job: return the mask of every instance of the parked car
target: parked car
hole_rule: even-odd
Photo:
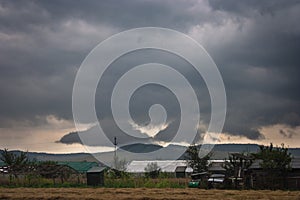
[[[188,187],[193,188],[200,188],[202,186],[207,184],[207,180],[209,176],[209,173],[207,172],[203,172],[199,173],[196,173],[191,175],[192,180],[189,182]]]
[[[225,185],[227,179],[226,178],[224,174],[213,174],[208,178],[207,182],[208,180],[208,188],[223,188]]]

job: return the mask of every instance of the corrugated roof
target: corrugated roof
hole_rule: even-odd
[[[187,167],[188,166],[178,166],[177,168],[176,166],[175,172],[185,172]]]
[[[99,165],[95,162],[58,162],[59,165],[66,165],[81,173],[85,173],[90,169],[95,166],[97,166]]]
[[[293,159],[292,158],[291,167],[295,169],[300,169],[300,158],[298,157]]]
[[[294,169],[300,169],[300,158],[293,158],[291,162],[291,168]],[[250,168],[251,169],[257,169],[261,168],[260,166],[260,162],[262,162],[262,160],[255,160],[252,164]]]
[[[252,164],[249,168],[252,169],[256,169],[261,168],[259,163],[263,160],[254,160]]]
[[[146,168],[148,164],[153,163],[157,163],[158,167],[160,168],[162,172],[175,172],[177,167],[183,166],[181,167],[186,167],[187,165],[186,161],[182,160],[175,160],[177,161],[171,160],[148,160],[146,161],[131,161],[127,167],[127,172],[136,173],[144,173],[145,171],[145,166]],[[186,172],[190,172],[192,171],[191,168],[187,167],[186,170]]]
[[[91,173],[102,172],[104,170],[105,170],[106,167],[103,167],[95,166],[93,167],[87,171],[87,173]]]

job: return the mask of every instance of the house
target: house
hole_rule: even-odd
[[[104,167],[100,167],[98,163],[94,162],[77,162],[69,161],[67,162],[58,162],[57,164],[60,166],[66,166],[72,169],[78,173],[74,174],[77,176],[77,183],[85,183],[88,185],[96,186],[97,185],[101,186],[104,185]]]
[[[297,157],[292,159],[290,166],[291,166],[290,170],[288,170],[285,176],[286,177],[275,177],[276,181],[274,179],[272,183],[268,182],[269,181],[266,177],[266,175],[265,171],[261,168],[260,164],[261,160],[255,160],[249,169],[247,173],[250,175],[250,183],[252,188],[262,188],[266,186],[273,185],[275,186],[273,187],[279,187],[291,189],[300,189],[300,157]]]
[[[29,165],[24,168],[19,168],[21,169],[13,174],[17,174],[19,178],[23,178],[26,175],[36,175],[41,176],[48,179],[52,179],[53,183],[55,184],[60,182],[63,183],[66,181],[79,184],[84,184],[91,180],[93,184],[99,185],[103,185],[104,181],[104,172],[100,171],[99,177],[98,182],[92,180],[93,179],[88,180],[88,171],[90,176],[94,176],[95,168],[95,167],[99,167],[99,164],[95,162],[68,162],[70,161],[62,162],[44,162],[38,161],[33,165]],[[4,162],[0,162],[0,171],[1,177],[5,178],[5,179],[9,178],[9,166],[6,166]],[[90,171],[93,169],[94,171]]]

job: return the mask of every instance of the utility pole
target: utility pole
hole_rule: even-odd
[[[118,138],[114,137],[114,143],[113,143],[115,147],[114,154],[114,164],[115,166],[113,167],[117,168],[117,153],[116,155],[117,151],[116,153],[117,149],[117,139]]]
[[[114,154],[115,158],[116,157],[117,143],[117,139],[118,138],[114,137],[114,143],[113,143],[115,147]]]

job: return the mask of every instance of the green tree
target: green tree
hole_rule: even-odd
[[[0,160],[2,160],[8,168],[8,172],[9,174],[13,174],[16,178],[18,173],[26,171],[30,162],[29,161],[27,154],[27,152],[20,152],[20,154],[18,154],[8,151],[8,149],[4,149],[1,153],[1,154]]]
[[[273,147],[273,145],[271,142],[270,146],[260,146],[260,151],[254,155],[256,158],[261,160],[260,165],[261,167],[267,171],[271,171],[275,170],[281,172],[285,172],[289,170],[291,166],[290,165],[292,158],[291,153],[288,152],[288,148],[286,148],[283,143],[280,147]]]
[[[290,163],[291,165],[292,158],[291,153],[288,152],[288,148],[286,148],[283,143],[280,147],[274,147],[272,143],[271,142],[270,146],[260,146],[260,149],[258,153],[254,154],[255,158],[260,160],[260,165],[266,175],[266,183],[272,188],[276,188],[280,187],[280,183],[282,184],[281,187],[285,185],[285,184],[287,173],[291,168]]]
[[[252,164],[254,160],[254,159],[253,155],[244,153],[232,153],[229,155],[229,159],[224,161],[223,167],[226,171],[227,176],[233,177],[235,189],[238,185],[238,180],[241,179],[246,183],[245,171],[247,171]]]
[[[146,167],[144,169],[146,173],[146,176],[152,178],[157,178],[159,175],[160,169],[157,163],[155,162],[150,162],[152,163],[148,163]]]
[[[187,150],[186,152],[187,154],[185,158],[187,160],[188,166],[190,166],[193,170],[194,173],[203,172],[208,171],[209,165],[209,161],[212,155],[211,153],[208,154],[201,158],[199,156],[199,146],[194,145],[190,145]]]
[[[118,156],[114,156],[113,165],[113,169],[112,167],[110,171],[109,169],[108,175],[113,178],[127,178],[129,177],[129,173],[126,172],[127,167],[128,163],[127,163],[126,159],[119,159],[119,157]]]
[[[119,157],[115,156],[114,159],[114,168],[119,171],[126,171],[127,167],[127,163],[126,159],[119,159]]]

